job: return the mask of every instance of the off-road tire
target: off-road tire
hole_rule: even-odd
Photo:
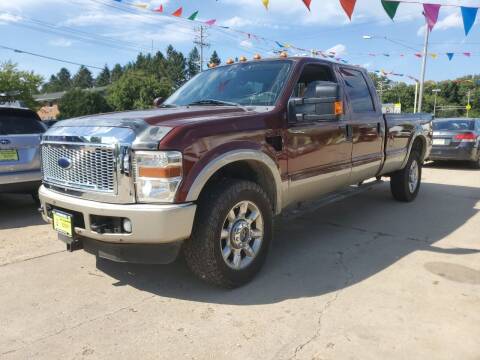
[[[203,192],[198,202],[198,206],[191,237],[184,243],[183,250],[187,265],[196,276],[213,285],[225,288],[233,288],[238,287],[250,281],[260,270],[266,259],[272,236],[272,226],[273,212],[271,203],[265,191],[257,184],[249,181],[232,179],[223,179],[213,184]],[[263,239],[259,251],[247,267],[237,270],[230,268],[225,262],[221,254],[220,235],[227,215],[232,208],[241,201],[249,201],[254,203],[260,211],[263,218]]]
[[[410,155],[407,163],[405,167],[401,170],[397,171],[391,175],[390,184],[392,194],[395,200],[405,202],[409,202],[413,201],[417,197],[420,187],[421,183],[422,169],[422,164],[420,158],[421,157],[420,153],[417,149],[413,148]],[[418,182],[414,191],[411,191],[409,185],[410,170],[414,161],[416,161],[418,166]]]

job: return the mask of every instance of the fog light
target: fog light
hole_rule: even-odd
[[[132,231],[132,224],[130,220],[126,218],[124,218],[123,221],[123,230],[127,233],[131,233]]]

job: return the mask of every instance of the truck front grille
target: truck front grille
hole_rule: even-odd
[[[114,148],[105,146],[91,146],[56,144],[42,144],[42,160],[44,181],[47,183],[77,190],[94,191],[109,193],[114,193],[116,185],[116,176],[115,153]]]

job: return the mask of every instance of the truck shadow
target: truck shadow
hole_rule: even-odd
[[[275,239],[268,261],[260,274],[249,284],[241,288],[229,291],[211,287],[194,278],[181,259],[168,266],[120,264],[98,259],[97,264],[98,268],[117,280],[115,286],[129,285],[135,288],[165,297],[201,302],[242,305],[265,304],[280,302],[289,299],[316,296],[341,290],[377,274],[402,258],[417,251],[425,251],[458,256],[475,253],[480,253],[480,249],[473,249],[462,247],[444,248],[434,244],[462,226],[478,212],[477,204],[480,199],[480,188],[424,183],[417,201],[408,204],[395,202],[390,197],[388,183],[373,190],[322,208],[316,208],[309,203],[308,210],[297,211],[295,215],[278,219],[275,232]],[[462,239],[454,239],[455,243],[465,244]],[[418,271],[429,271],[426,266]]]
[[[465,161],[429,161],[424,164],[424,167],[438,169],[449,169],[459,171],[473,171],[475,170],[471,162]]]
[[[0,194],[0,230],[8,229],[21,228],[29,226],[45,224],[37,210],[38,206],[33,200],[31,195],[27,194]]]

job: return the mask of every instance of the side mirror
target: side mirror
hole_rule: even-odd
[[[156,107],[160,107],[163,103],[165,100],[164,98],[160,97],[154,99],[153,104]]]
[[[309,85],[306,90],[303,98],[290,98],[288,105],[288,114],[289,122],[294,123],[301,121],[321,121],[336,120],[341,115],[343,115],[343,103],[341,100],[340,91],[340,87],[337,83],[322,81],[318,81]]]

